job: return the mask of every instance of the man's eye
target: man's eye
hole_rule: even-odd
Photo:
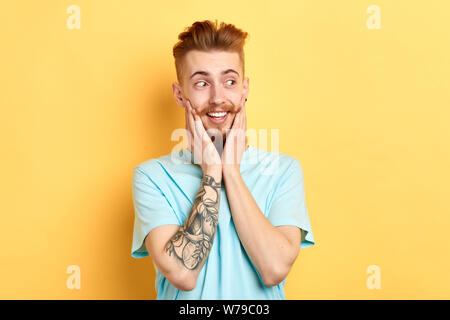
[[[198,84],[200,83],[204,83],[205,85],[200,85],[200,88],[201,87],[205,86],[206,84],[206,82],[204,81],[200,81],[195,84],[198,86],[199,86]]]
[[[234,83],[230,84],[231,85],[232,85],[236,83],[236,82],[237,81],[233,80],[229,79],[231,80],[227,80],[227,83],[231,81]]]

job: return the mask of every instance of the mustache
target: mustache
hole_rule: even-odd
[[[221,107],[215,106],[207,107],[202,110],[201,113],[204,114],[211,112],[217,112],[222,111],[235,113],[239,111],[239,106],[227,105],[223,106],[219,106]]]

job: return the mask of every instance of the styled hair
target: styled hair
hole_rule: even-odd
[[[190,27],[186,27],[184,31],[178,35],[179,41],[173,46],[173,55],[175,59],[175,65],[178,81],[180,84],[183,77],[182,70],[185,55],[192,50],[197,50],[206,52],[216,50],[232,52],[238,52],[243,71],[243,76],[245,73],[245,58],[243,49],[248,33],[237,28],[232,24],[228,24],[221,22],[219,26],[216,18],[215,22],[208,20],[194,22]]]

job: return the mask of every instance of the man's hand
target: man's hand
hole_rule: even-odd
[[[246,96],[242,96],[240,103],[240,109],[236,115],[233,122],[231,129],[227,129],[227,132],[225,144],[222,155],[222,171],[225,178],[225,174],[240,174],[240,164],[242,160],[243,155],[247,147],[247,138],[246,133],[247,129],[246,124],[245,97]]]
[[[186,116],[186,127],[188,131],[189,144],[189,148],[195,159],[196,163],[200,164],[203,174],[214,174],[215,178],[220,179],[217,175],[221,176],[222,172],[222,165],[220,156],[214,144],[205,129],[200,118],[191,104],[189,100],[186,100],[185,106]]]

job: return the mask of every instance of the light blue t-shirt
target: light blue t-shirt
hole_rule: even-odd
[[[180,151],[145,161],[134,168],[132,190],[135,213],[134,229],[131,256],[135,258],[140,258],[148,256],[144,240],[146,236],[154,227],[169,224],[183,225],[191,210],[195,197],[199,190],[203,173],[200,166],[194,163],[194,159],[189,149],[185,148]],[[225,185],[222,181],[218,223],[216,234],[209,255],[198,276],[195,289],[191,291],[182,291],[173,286],[155,266],[156,274],[155,286],[157,293],[157,299],[190,299],[194,300],[205,299],[285,299],[284,287],[286,279],[276,286],[265,286],[256,268],[252,263],[241,243],[234,225],[227,198]],[[266,151],[250,146],[245,151],[240,166],[241,176],[262,212],[274,226],[289,225],[298,226],[301,230],[301,248],[306,248],[315,244],[305,200],[303,173],[299,160],[285,154]],[[247,232],[252,232],[250,225]]]

